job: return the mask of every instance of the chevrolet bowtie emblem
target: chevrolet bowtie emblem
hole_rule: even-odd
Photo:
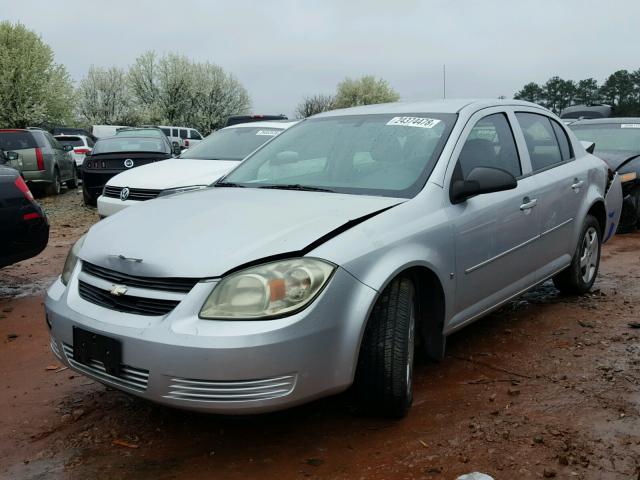
[[[126,294],[127,290],[128,290],[126,286],[122,285],[113,285],[111,289],[110,290],[110,294],[114,296],[122,296]]]

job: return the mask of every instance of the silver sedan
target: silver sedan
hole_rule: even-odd
[[[447,336],[550,277],[561,291],[578,295],[590,290],[597,276],[601,244],[614,233],[621,206],[620,183],[601,160],[590,154],[554,114],[536,105],[517,101],[453,101],[378,105],[327,112],[308,119],[270,140],[212,188],[153,200],[99,222],[71,249],[61,276],[47,292],[46,309],[53,353],[71,368],[108,385],[157,402],[181,408],[233,414],[261,412],[289,407],[351,388],[361,410],[397,418],[405,414],[412,401],[413,361],[417,348],[436,359],[443,358]]]

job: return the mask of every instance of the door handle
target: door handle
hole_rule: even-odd
[[[572,189],[577,192],[584,184],[584,181],[580,180],[576,179],[574,179],[574,183],[571,186]]]
[[[525,211],[529,210],[533,208],[537,205],[537,199],[529,199],[528,197],[524,197],[522,205],[521,203],[520,208],[521,211]]]

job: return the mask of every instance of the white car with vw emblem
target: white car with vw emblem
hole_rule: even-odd
[[[108,181],[98,201],[98,209],[100,216],[107,217],[125,208],[154,198],[192,190],[205,188],[238,165],[241,160],[275,136],[297,122],[288,122],[272,121],[240,124],[218,130],[193,147],[185,151],[177,158],[144,166],[118,174]]]

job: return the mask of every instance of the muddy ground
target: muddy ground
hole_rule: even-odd
[[[160,407],[105,387],[71,371],[62,369],[49,349],[42,304],[43,290],[60,272],[69,246],[97,219],[96,211],[82,207],[81,195],[74,191],[41,200],[53,225],[49,245],[40,257],[0,270],[0,478],[33,479],[174,479],[332,478],[343,479],[453,479],[460,474],[479,470],[499,479],[558,478],[595,479],[638,479],[640,463],[640,336],[638,310],[640,298],[640,234],[618,236],[604,249],[601,275],[592,294],[579,298],[560,296],[548,283],[449,339],[447,356],[442,363],[417,366],[414,406],[405,420],[393,421],[354,416],[349,410],[348,393],[289,411],[253,417],[233,418],[195,414]]]

